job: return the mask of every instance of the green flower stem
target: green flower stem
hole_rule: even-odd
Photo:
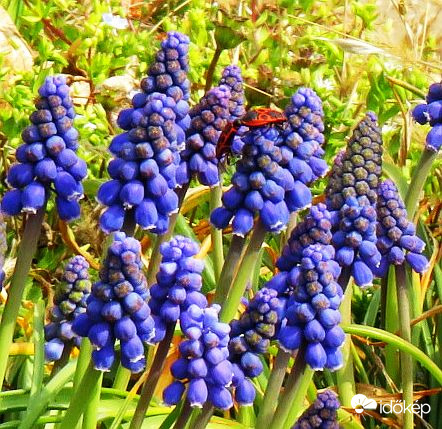
[[[81,380],[81,382],[71,398],[70,404],[58,429],[70,429],[75,428],[79,420],[88,407],[90,402],[93,401],[98,389],[100,389],[99,384],[101,384],[102,376],[103,376],[102,371],[95,370],[91,361]]]
[[[242,258],[242,254],[246,243],[245,238],[237,235],[233,235],[231,242],[219,279],[216,289],[214,299],[214,303],[223,303],[227,297],[235,274],[237,270],[236,269]]]
[[[207,401],[204,405],[202,409],[201,413],[196,420],[194,426],[193,424],[192,429],[205,429],[209,422],[214,412],[214,408],[211,404],[211,403]]]
[[[274,363],[263,399],[261,408],[258,415],[256,423],[256,427],[261,428],[267,428],[269,425],[272,419],[276,405],[276,401],[280,393],[289,362],[290,357],[290,353],[286,352],[281,349],[279,350]]]
[[[351,338],[347,334],[344,345],[342,348],[343,358],[344,363],[342,368],[336,372],[337,383],[339,395],[341,402],[341,404],[348,407],[351,406],[351,398],[356,394],[354,375],[352,354],[351,353]],[[347,287],[340,307],[342,318],[342,324],[347,324],[351,323],[351,316],[352,318],[351,309],[353,286],[351,282]]]
[[[101,387],[103,376],[103,372],[99,371],[100,375],[96,383],[92,387],[87,405],[84,414],[82,426],[82,429],[96,429],[97,425],[97,420],[98,412],[100,401]]]
[[[404,265],[396,266],[396,273],[397,295],[399,306],[399,321],[401,337],[407,342],[411,342],[411,331],[410,324],[411,320],[410,315],[410,308],[409,299],[407,291],[406,274]],[[413,403],[413,362],[411,356],[405,352],[401,352],[400,355],[401,379],[402,383],[402,398],[406,406]],[[413,429],[414,425],[413,412],[406,412],[404,416],[403,425],[403,429]]]
[[[150,369],[148,377],[142,388],[141,394],[132,420],[130,425],[130,429],[137,429],[141,428],[146,412],[148,409],[160,376],[163,371],[167,356],[173,337],[176,323],[170,323],[167,327],[164,339],[160,343],[156,352],[154,360]]]
[[[364,383],[368,385],[370,382],[367,374],[363,364],[357,351],[357,349],[353,342],[351,340],[350,344],[353,361],[354,364],[363,382]]]
[[[34,349],[34,357],[32,381],[29,399],[30,403],[35,400],[35,399],[41,391],[43,385],[45,357],[44,344],[45,346],[44,332],[45,300],[39,300],[34,307],[34,325],[33,329]]]
[[[23,235],[18,252],[16,263],[9,290],[8,298],[4,308],[0,326],[0,350],[3,350],[0,354],[0,389],[2,388],[8,361],[8,351],[13,340],[13,336],[17,318],[21,303],[27,277],[32,264],[32,260],[37,248],[38,238],[39,240],[46,204],[35,213],[37,214],[28,215]]]
[[[78,387],[86,371],[91,360],[92,346],[89,339],[86,337],[82,339],[80,351],[74,376],[73,385],[74,392]]]
[[[223,49],[217,46],[215,50],[210,64],[207,70],[206,80],[205,87],[205,92],[208,92],[212,86],[213,77],[216,66],[218,62]]]
[[[169,218],[169,227],[166,233],[161,235],[157,235],[150,259],[148,267],[146,276],[148,285],[151,286],[155,283],[158,270],[161,260],[160,245],[169,240],[173,234],[174,229],[176,224],[180,209],[183,202],[186,194],[190,184],[185,185],[176,192],[178,196],[178,211],[172,214]]]
[[[115,378],[113,384],[113,388],[121,390],[126,390],[129,383],[131,377],[131,373],[128,369],[123,367],[120,362],[117,370]]]
[[[405,198],[405,205],[409,218],[413,219],[416,210],[421,193],[428,175],[429,175],[432,165],[437,156],[437,152],[432,151],[425,148],[422,154],[418,164],[414,170],[410,185],[409,185],[407,194]]]
[[[186,399],[182,408],[178,418],[175,423],[173,427],[173,429],[184,429],[192,413],[192,408],[187,400]]]
[[[35,423],[45,410],[49,403],[54,400],[55,396],[60,392],[73,377],[76,364],[76,360],[72,360],[64,367],[42,388],[40,392],[32,402],[29,402],[29,406],[26,411],[26,413],[19,426],[19,429],[28,429],[35,428]],[[70,429],[74,428],[76,425],[72,425]]]
[[[238,415],[238,420],[244,427],[249,428],[257,427],[255,424],[255,418],[253,406],[239,406]]]
[[[215,276],[215,280],[218,281],[219,280],[224,262],[223,245],[223,239],[222,230],[215,227],[211,224],[211,235],[213,250],[213,257]],[[222,177],[220,174],[220,184],[212,188],[210,192],[210,213],[216,208],[221,206],[222,188]]]
[[[254,268],[255,262],[266,235],[266,231],[261,221],[258,221],[254,229],[249,243],[236,275],[229,293],[220,313],[220,321],[228,323],[234,318],[239,306],[241,298],[244,294],[248,280],[249,280]]]
[[[385,292],[386,297],[385,318],[385,330],[392,333],[397,332],[399,328],[398,317],[398,296],[396,288],[397,287],[396,282],[395,271],[391,268],[390,268],[387,275],[387,280],[386,284],[387,288]],[[397,349],[388,345],[385,349],[385,362],[386,370],[390,377],[397,386],[399,379],[399,357]]]
[[[353,324],[348,325],[342,325],[344,332],[351,335],[357,335],[378,340],[397,347],[401,351],[407,353],[421,364],[425,368],[430,372],[432,376],[436,379],[440,386],[442,386],[442,369],[434,362],[422,351],[410,343],[398,336],[380,329],[363,325]]]
[[[299,348],[294,365],[288,378],[283,392],[280,398],[272,421],[268,429],[282,429],[286,427],[291,427],[297,416],[298,416],[304,405],[304,400],[311,380],[313,376],[314,372],[306,363],[304,358],[305,350],[305,343]]]

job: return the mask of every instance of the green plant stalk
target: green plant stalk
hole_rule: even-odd
[[[352,341],[351,340],[350,344],[353,362],[362,380],[362,382],[368,385],[370,382],[368,376],[366,372],[363,364],[358,354],[356,347]]]
[[[401,337],[407,342],[411,342],[410,311],[409,299],[407,291],[405,265],[400,265],[395,268],[396,273],[397,295],[399,306],[399,321]],[[413,362],[411,356],[407,353],[401,351],[400,356],[401,377],[402,385],[402,398],[406,407],[413,404]],[[404,413],[403,426],[404,429],[413,429],[414,425],[413,420],[413,412],[407,412]]]
[[[173,427],[173,429],[184,429],[192,413],[192,408],[187,400],[185,400],[184,404],[178,417]]]
[[[205,87],[205,92],[209,91],[212,85],[214,72],[217,64],[218,62],[223,49],[222,49],[217,46],[216,48],[210,64],[207,70],[206,80]]]
[[[398,296],[397,291],[396,278],[394,269],[390,267],[387,276],[387,289],[385,293],[386,298],[385,315],[385,330],[392,333],[397,332],[399,328],[398,317]],[[399,379],[399,355],[397,350],[395,347],[387,346],[385,348],[385,367],[387,372],[396,385],[398,385]]]
[[[219,280],[224,262],[223,245],[223,237],[222,230],[215,227],[216,226],[211,225],[211,237],[213,249],[213,257],[215,276],[215,280],[218,281]],[[222,188],[222,177],[220,174],[220,184],[210,189],[210,213],[216,208],[221,206]]]
[[[220,304],[224,302],[228,294],[235,274],[238,266],[242,258],[242,254],[246,243],[245,238],[237,235],[233,235],[229,249],[221,271],[218,283],[215,291],[214,302]]]
[[[244,294],[246,286],[254,267],[256,259],[266,235],[266,231],[261,221],[258,221],[254,229],[249,243],[236,275],[229,293],[225,302],[221,309],[220,316],[220,321],[228,323],[234,318],[239,306],[241,298]]]
[[[32,403],[41,391],[43,385],[45,357],[44,344],[45,346],[44,332],[45,300],[39,300],[34,307],[34,325],[33,329],[34,349],[34,357],[32,381],[29,399],[30,403]]]
[[[129,383],[131,377],[131,373],[128,369],[123,367],[120,362],[117,370],[113,384],[113,388],[121,390],[126,390]]]
[[[8,361],[8,352],[13,339],[14,331],[28,274],[31,267],[33,257],[36,251],[46,206],[46,204],[35,213],[37,214],[28,215],[22,239],[19,248],[15,267],[11,282],[7,301],[4,307],[2,318],[0,324],[0,350],[3,350],[0,354],[0,390],[2,388]]]
[[[214,412],[214,408],[211,404],[211,403],[207,401],[204,405],[201,411],[201,413],[197,418],[194,425],[193,424],[192,429],[205,429],[209,422]]]
[[[70,429],[75,428],[82,415],[86,410],[89,404],[93,400],[100,388],[102,377],[103,376],[102,371],[94,370],[92,360],[83,376],[80,384],[74,393],[69,406],[59,427],[59,429]]]
[[[413,219],[416,209],[418,206],[418,201],[428,175],[429,175],[432,165],[437,156],[437,152],[432,151],[425,148],[417,165],[414,171],[405,199],[405,205],[408,215],[409,219]]]
[[[160,245],[169,240],[173,234],[174,229],[179,213],[181,206],[186,194],[190,184],[186,184],[176,192],[178,196],[178,211],[172,214],[169,218],[169,227],[166,233],[161,235],[157,235],[150,259],[148,267],[146,276],[148,285],[151,286],[155,283],[158,270],[161,260]]]
[[[73,393],[75,392],[79,385],[86,371],[91,360],[92,350],[92,346],[89,339],[86,337],[82,339],[81,343],[79,356],[77,362],[76,368],[73,381]]]
[[[288,426],[290,428],[303,407],[308,387],[312,379],[314,372],[306,363],[304,358],[305,352],[305,343],[299,348],[294,365],[288,378],[283,392],[281,395],[271,423],[268,429],[282,429]],[[290,425],[289,421],[293,420]]]
[[[276,407],[276,402],[282,386],[289,362],[290,357],[290,353],[286,352],[281,349],[279,350],[274,363],[263,399],[261,408],[260,408],[256,423],[256,427],[261,428],[268,428],[271,421]]]
[[[141,394],[132,420],[130,425],[130,429],[137,429],[141,428],[146,412],[148,409],[160,376],[163,371],[170,345],[172,341],[175,329],[175,323],[172,323],[167,326],[165,336],[160,343],[156,352],[154,360],[150,369],[148,377],[142,388]]]
[[[30,402],[25,415],[20,424],[18,429],[30,429],[35,427],[35,423],[37,420],[45,410],[48,405],[54,398],[62,388],[64,388],[69,381],[73,378],[76,364],[76,360],[72,360],[64,367],[44,386],[36,397],[34,401]],[[70,429],[75,428],[74,424]]]
[[[83,418],[82,429],[96,429],[97,425],[97,420],[98,412],[100,401],[101,388],[103,376],[103,372],[101,370],[98,381],[92,386],[92,390],[90,393],[90,399],[86,407]]]
[[[385,331],[378,328],[354,324],[342,325],[344,332],[351,335],[357,335],[378,340],[397,347],[399,350],[407,353],[421,364],[425,368],[426,368],[442,387],[442,369],[434,362],[422,351],[418,348],[394,334]]]
[[[347,407],[351,406],[351,398],[356,394],[354,375],[353,361],[351,351],[351,338],[347,334],[342,350],[344,366],[336,372],[337,385],[340,399],[342,405]],[[342,319],[342,324],[347,324],[351,323],[351,306],[352,300],[353,286],[350,282],[346,288],[340,308]]]
[[[253,406],[239,406],[238,415],[238,420],[244,427],[249,428],[255,427],[255,416]]]

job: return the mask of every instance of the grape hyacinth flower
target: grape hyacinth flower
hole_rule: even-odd
[[[5,259],[5,255],[7,251],[6,230],[6,225],[0,212],[0,291],[3,287],[3,285],[5,278],[4,265]]]
[[[340,407],[340,404],[336,394],[330,390],[327,390],[318,394],[317,398],[300,417],[292,429],[339,429],[339,424],[337,420],[337,411]]]
[[[429,264],[427,259],[422,253],[425,247],[425,243],[420,238],[416,236],[416,229],[413,223],[408,220],[407,213],[403,202],[394,183],[390,180],[385,180],[378,185],[377,215],[378,219],[377,226],[377,246],[382,256],[381,263],[377,270],[377,274],[380,278],[386,275],[390,265],[402,265],[406,260],[415,272],[422,273],[427,269]]]
[[[171,97],[158,93],[153,93],[147,97],[147,103],[140,111],[138,125],[129,131],[115,137],[111,142],[110,150],[114,155],[114,159],[109,162],[108,169],[111,179],[103,184],[99,189],[97,197],[102,204],[108,207],[100,217],[100,227],[107,233],[121,229],[125,220],[128,210],[132,209],[134,213],[134,220],[141,228],[151,230],[158,234],[163,234],[167,231],[169,224],[169,216],[178,210],[178,197],[174,190],[176,186],[176,169],[175,158],[180,156],[176,150],[177,138],[177,127],[175,123],[176,116],[174,112],[175,101]]]
[[[219,82],[219,86],[224,85],[228,87],[231,95],[229,101],[229,111],[230,115],[229,120],[232,121],[241,118],[245,113],[245,109],[244,104],[245,102],[244,97],[243,78],[242,80],[241,70],[238,66],[234,65],[229,65],[223,70],[221,78]]]
[[[339,308],[343,294],[342,288],[337,282],[341,269],[335,259],[335,251],[332,245],[314,244],[303,248],[300,265],[291,271],[288,279],[293,290],[286,307],[285,318],[282,323],[278,337],[281,348],[289,353],[298,349],[304,343],[306,347],[305,362],[314,370],[322,370],[324,367],[334,371],[343,365],[343,357],[340,349],[344,342],[345,334],[339,325],[341,318]]]
[[[113,234],[113,241],[107,251],[107,255],[100,271],[100,280],[93,284],[91,293],[87,301],[86,313],[78,315],[75,319],[72,327],[74,332],[83,337],[88,337],[95,350],[91,353],[95,369],[102,371],[109,371],[115,359],[115,342],[119,339],[121,352],[121,365],[136,374],[145,368],[144,343],[149,344],[154,336],[154,323],[148,303],[149,295],[146,279],[142,271],[142,265],[140,256],[141,248],[140,243],[132,237],[127,237],[122,231]]]
[[[212,187],[219,184],[218,160],[216,156],[216,145],[222,131],[225,127],[229,119],[229,102],[231,95],[229,88],[224,85],[212,89],[205,94],[200,101],[190,112],[191,121],[189,129],[187,131],[186,148],[181,153],[182,162],[177,173],[177,182],[182,186],[189,183],[193,175],[196,175],[201,184]]]
[[[426,149],[437,153],[442,145],[442,82],[439,83],[435,83],[430,86],[426,99],[427,104],[420,104],[415,107],[412,113],[414,119],[421,125],[428,123],[432,127],[426,138]]]
[[[230,328],[228,324],[219,322],[218,315],[221,306],[215,304],[210,307],[203,309],[193,303],[182,315],[180,320],[181,328],[186,339],[179,346],[180,357],[171,365],[171,372],[175,380],[163,391],[163,401],[169,405],[174,405],[179,402],[186,388],[184,384],[188,384],[187,397],[191,407],[202,407],[207,401],[217,408],[225,410],[230,409],[233,405],[232,397],[228,388],[232,382],[233,374],[232,365],[228,359],[228,348]]]
[[[275,335],[277,324],[281,319],[283,314],[283,306],[277,296],[278,294],[276,290],[264,287],[258,291],[247,306],[245,311],[238,320],[231,321],[231,339],[229,343],[230,361],[232,362],[234,375],[233,380],[233,385],[235,388],[235,398],[238,403],[243,406],[247,406],[252,405],[256,394],[255,389],[250,379],[256,377],[262,372],[263,368],[259,355],[267,352],[271,340]]]
[[[300,87],[291,98],[291,102],[284,111],[288,124],[284,131],[283,145],[280,147],[283,154],[282,161],[282,165],[287,167],[293,175],[295,182],[299,182],[297,189],[288,195],[290,203],[289,206],[290,211],[295,211],[301,209],[305,206],[305,199],[300,206],[296,196],[296,192],[310,193],[310,202],[311,200],[311,195],[310,191],[306,186],[325,175],[328,170],[327,163],[322,158],[325,152],[322,147],[325,140],[323,135],[324,127],[323,119],[324,115],[322,106],[322,102],[316,92],[309,88]]]
[[[83,187],[81,181],[87,176],[87,167],[85,162],[79,158],[76,153],[78,146],[78,131],[72,126],[75,113],[72,101],[69,95],[69,89],[64,76],[48,76],[39,90],[40,97],[35,103],[37,110],[30,115],[31,124],[22,133],[23,144],[16,149],[16,163],[8,170],[7,181],[13,189],[6,192],[1,203],[1,209],[6,215],[14,216],[20,213],[35,213],[45,205],[52,188],[56,194],[56,205],[60,220],[69,221],[80,217],[80,206],[78,201],[83,195]]]
[[[374,273],[381,260],[381,256],[376,246],[376,213],[377,191],[380,176],[382,172],[382,139],[380,130],[377,124],[377,117],[370,111],[355,129],[344,154],[340,154],[333,166],[332,172],[326,192],[327,207],[332,212],[333,236],[333,243],[336,249],[336,259],[341,266],[349,268],[356,284],[360,286],[366,286],[372,283]]]
[[[74,345],[79,346],[79,339],[72,329],[72,324],[77,315],[86,313],[86,302],[91,290],[91,283],[89,279],[89,264],[83,256],[77,255],[70,259],[65,269],[62,281],[56,288],[54,299],[54,304],[50,310],[49,315],[50,323],[45,326],[45,350],[46,360],[51,361],[56,361],[60,359],[66,345]]]
[[[167,242],[161,244],[160,251],[162,258],[158,272],[156,276],[157,283],[152,286],[150,290],[152,297],[149,304],[155,321],[156,328],[154,342],[160,342],[164,337],[167,324],[174,323],[180,319],[182,313],[186,311],[188,307],[193,304],[204,309],[207,305],[207,301],[204,295],[200,293],[202,285],[202,278],[201,274],[204,268],[204,261],[194,257],[199,251],[199,245],[192,240],[186,237],[177,235]]]

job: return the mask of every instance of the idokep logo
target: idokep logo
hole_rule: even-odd
[[[387,402],[380,401],[379,408],[380,413],[387,414],[393,413],[398,414],[409,412],[417,414],[423,419],[423,416],[430,413],[431,409],[430,404],[420,404],[416,402],[406,405],[404,401],[397,400],[395,401],[391,400]],[[356,413],[361,414],[366,410],[376,410],[378,403],[373,399],[371,399],[362,394],[358,394],[352,397],[351,404]]]
[[[375,400],[367,398],[364,394],[357,394],[352,397],[351,404],[352,408],[359,414],[363,413],[364,410],[374,410],[377,408],[377,404]]]

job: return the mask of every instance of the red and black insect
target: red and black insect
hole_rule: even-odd
[[[218,159],[220,159],[230,152],[233,139],[238,130],[241,126],[245,126],[249,128],[255,128],[273,124],[277,124],[285,122],[286,118],[283,113],[269,108],[256,108],[258,109],[248,111],[243,117],[232,122],[227,123],[218,140],[216,147],[216,155]]]

